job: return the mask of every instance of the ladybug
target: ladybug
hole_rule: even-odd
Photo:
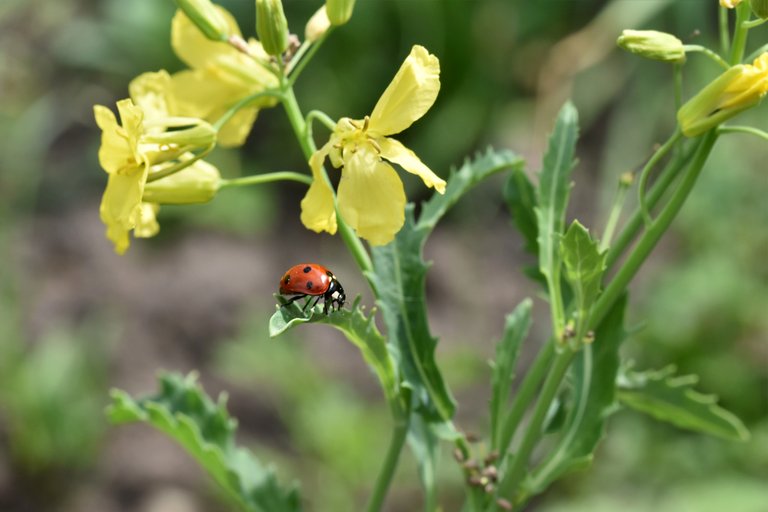
[[[305,263],[293,266],[285,272],[279,283],[279,295],[294,295],[284,306],[304,297],[310,297],[304,307],[305,311],[311,302],[313,307],[322,298],[324,302],[324,314],[328,314],[329,308],[338,310],[342,308],[345,302],[345,296],[344,289],[331,271],[321,265],[310,263]]]

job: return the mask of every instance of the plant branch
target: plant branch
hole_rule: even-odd
[[[288,171],[281,171],[230,179],[222,179],[220,182],[220,188],[247,186],[252,185],[257,185],[282,180],[299,182],[308,185],[312,184],[312,179],[309,175]]]

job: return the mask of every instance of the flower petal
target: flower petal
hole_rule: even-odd
[[[171,44],[177,56],[189,66],[195,68],[203,67],[217,56],[228,53],[235,55],[239,53],[236,49],[225,43],[209,40],[181,10],[177,10],[172,20],[171,31]],[[227,24],[231,35],[242,36],[234,16],[225,9],[219,6],[214,6]]]
[[[398,133],[404,130],[426,113],[433,104],[438,94],[440,87],[439,75],[440,69],[437,57],[429,53],[424,47],[416,45],[412,48],[411,52],[377,103],[370,117],[369,131],[382,135],[388,135]]]
[[[346,159],[338,189],[338,201],[340,216],[362,237],[366,239],[373,245],[384,245],[390,242],[403,225],[406,200],[403,184],[395,170],[388,164],[376,158],[374,154],[362,151],[358,151]]]
[[[115,249],[118,254],[123,254],[129,246],[128,232],[135,227],[138,212],[141,202],[146,176],[146,168],[136,168],[132,174],[116,173],[110,174],[100,207],[100,215],[101,219],[107,227],[107,236],[115,245]]]
[[[118,125],[114,113],[109,109],[100,105],[94,105],[94,115],[97,125],[102,129],[101,144],[98,152],[98,156],[101,167],[109,174],[117,173],[121,168],[134,163],[133,152],[130,147],[128,138],[124,130]]]
[[[134,236],[138,238],[149,238],[156,235],[159,231],[160,227],[156,219],[156,215],[159,210],[159,205],[152,203],[141,203],[136,212],[136,224],[134,230]]]
[[[429,169],[418,157],[415,153],[403,145],[399,141],[389,138],[382,137],[375,140],[381,149],[381,156],[387,160],[397,164],[407,171],[418,176],[422,179],[426,186],[435,188],[441,194],[445,193],[446,182]]]
[[[132,80],[129,85],[129,92],[131,97],[134,102],[143,112],[147,119],[155,119],[171,115],[175,115],[177,111],[171,89],[172,85],[171,78],[167,71],[161,70],[157,72],[147,72],[140,75]]]
[[[322,168],[324,161],[332,147],[333,139],[312,155],[309,162],[313,176],[313,181],[307,193],[301,202],[301,220],[305,227],[316,232],[326,231],[334,235],[337,229],[336,214],[333,195],[333,191],[327,182],[323,174]]]

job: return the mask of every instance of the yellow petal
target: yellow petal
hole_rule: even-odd
[[[394,139],[381,137],[375,140],[381,149],[381,156],[387,160],[397,164],[407,171],[418,176],[422,179],[426,186],[435,188],[441,194],[445,193],[446,182],[429,169],[418,157],[415,153]]]
[[[426,113],[433,104],[438,94],[440,87],[439,75],[440,69],[437,57],[429,53],[424,47],[416,45],[412,48],[411,52],[377,103],[370,117],[369,131],[377,135],[388,135],[398,133],[404,130]]]
[[[163,70],[156,72],[150,72],[144,73],[133,79],[129,85],[129,92],[131,97],[134,102],[143,112],[147,119],[155,119],[171,115],[176,115],[177,111],[171,89],[172,85],[171,78],[167,71]]]
[[[217,144],[222,147],[237,147],[242,146],[245,142],[257,117],[259,109],[256,107],[248,107],[240,110],[227,121],[218,132],[217,139]],[[212,118],[217,118],[215,114]],[[221,114],[225,113],[222,109]]]
[[[360,236],[366,239],[373,245],[384,245],[390,242],[403,225],[406,200],[402,182],[393,168],[388,164],[378,159],[373,153],[358,151],[346,159],[338,189],[338,202],[340,215]]]
[[[151,203],[141,203],[136,212],[136,224],[134,230],[134,236],[138,238],[148,238],[154,236],[158,233],[160,228],[156,218],[156,214],[159,210],[159,205]]]
[[[146,168],[135,168],[131,174],[110,174],[100,207],[100,215],[101,219],[107,227],[107,236],[115,245],[115,251],[122,255],[129,246],[128,232],[135,227],[138,212],[141,202],[146,174]]]
[[[313,154],[309,161],[313,176],[313,181],[307,193],[301,202],[301,220],[305,227],[316,232],[326,231],[334,235],[337,229],[336,214],[334,204],[333,192],[323,176],[322,165],[332,146],[331,141]]]
[[[171,44],[177,56],[189,66],[193,68],[203,67],[209,62],[222,54],[239,54],[238,50],[225,43],[209,40],[181,10],[177,10],[171,24]],[[225,9],[219,6],[215,6],[217,10],[229,27],[228,33],[232,35],[241,36],[240,30],[234,17]]]
[[[97,104],[94,108],[94,115],[97,125],[102,129],[101,142],[98,154],[99,161],[102,168],[109,174],[117,173],[123,168],[130,165],[135,165],[134,156],[126,133],[119,126],[113,112],[109,109]]]

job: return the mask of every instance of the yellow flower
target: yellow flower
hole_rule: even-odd
[[[738,6],[742,1],[743,0],[720,0],[720,3],[721,7],[732,9]]]
[[[440,193],[444,193],[446,183],[429,169],[412,151],[388,136],[401,132],[425,114],[435,101],[440,88],[438,59],[421,46],[415,46],[375,106],[371,115],[359,120],[344,118],[339,120],[328,143],[313,154],[309,161],[314,180],[302,203],[302,223],[311,230],[335,233],[337,226],[332,187],[326,180],[322,168],[325,158],[329,156],[333,166],[343,168],[338,188],[338,210],[342,217],[358,234],[374,245],[383,245],[391,241],[404,223],[405,194],[401,180],[388,161],[397,164],[405,170],[419,176],[428,187],[433,187]]]
[[[199,118],[214,122],[233,105],[248,96],[278,86],[278,79],[253,59],[227,44],[208,40],[180,9],[173,18],[171,32],[171,42],[175,52],[191,69],[175,73],[172,77],[172,92],[175,99],[175,110],[171,114]],[[218,144],[227,147],[242,145],[250,131],[260,108],[274,106],[278,101],[272,97],[263,97],[237,112],[219,131]],[[233,16],[223,8],[216,6],[218,12],[228,25],[230,36],[241,37],[241,32]],[[248,43],[251,54],[265,62],[269,62],[269,57],[258,42],[252,39]]]
[[[109,175],[107,187],[103,196],[100,211],[101,220],[107,225],[107,236],[115,245],[115,250],[120,254],[124,253],[129,244],[128,232],[136,226],[138,213],[136,206],[140,205],[150,163],[145,153],[139,150],[139,142],[143,133],[143,112],[128,99],[116,102],[123,125],[118,124],[115,115],[108,108],[98,105],[93,108],[97,125],[102,129],[101,145],[99,155],[100,164]]]
[[[690,137],[697,136],[722,123],[741,112],[758,104],[768,91],[768,51],[756,59],[752,65],[745,64],[733,66],[723,73],[680,108],[677,115],[678,121],[684,134]]]

